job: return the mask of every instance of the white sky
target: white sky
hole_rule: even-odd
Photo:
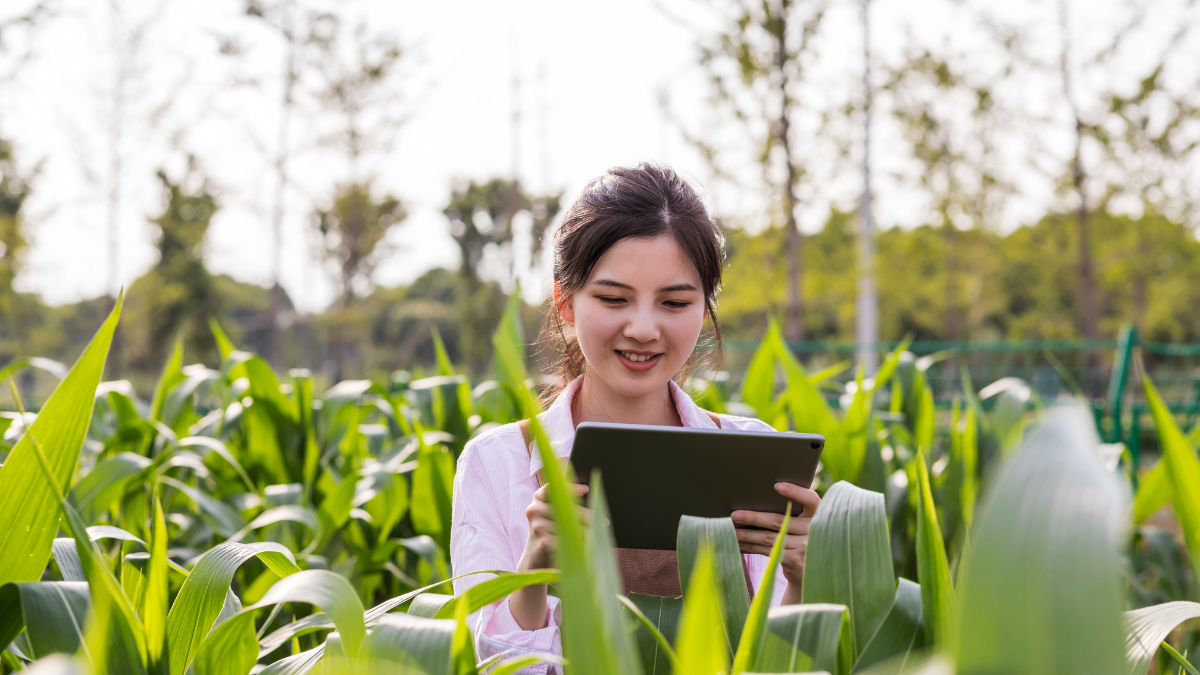
[[[711,24],[690,0],[665,0],[664,9],[640,0],[583,3],[528,0],[437,2],[365,0],[337,4],[350,15],[368,16],[372,30],[394,30],[413,53],[405,80],[413,117],[397,133],[392,151],[367,158],[378,187],[403,198],[411,215],[394,233],[394,249],[376,270],[375,281],[385,286],[408,282],[432,267],[457,265],[457,251],[442,213],[453,179],[509,175],[513,162],[513,73],[520,76],[519,174],[529,188],[566,190],[567,203],[589,179],[611,166],[653,160],[669,163],[703,185],[710,178],[701,159],[658,109],[658,92],[666,86],[677,116],[693,130],[724,131],[710,126],[703,76],[697,64],[696,32]],[[270,276],[269,216],[274,185],[269,156],[276,138],[282,47],[260,24],[241,15],[242,0],[124,0],[133,24],[158,11],[129,87],[119,230],[118,280],[126,285],[155,263],[154,229],[146,219],[162,207],[155,171],[162,166],[178,178],[190,152],[216,189],[223,207],[213,220],[205,254],[210,270],[265,285]],[[109,2],[62,0],[60,14],[36,33],[31,59],[11,82],[0,82],[0,134],[14,142],[24,167],[41,166],[27,210],[32,247],[19,286],[57,304],[103,294],[107,283],[106,201],[114,56]],[[309,214],[346,174],[345,161],[314,142],[306,111],[293,129],[297,152],[284,234],[284,284],[301,310],[321,309],[332,299],[328,271],[315,259]],[[979,51],[966,9],[950,0],[873,0],[872,37],[880,61],[894,60],[910,39],[955,53],[984,70],[997,66],[995,56]],[[861,39],[857,0],[833,0],[822,38],[821,62],[814,72],[813,96],[831,102],[856,101],[861,89]],[[875,129],[876,217],[881,227],[914,225],[927,217],[927,204],[911,187],[913,166],[896,131],[881,113]],[[840,156],[820,138],[803,139],[823,168],[802,217],[807,230],[822,222],[830,202],[851,208],[861,188],[858,134],[847,124],[850,155]],[[1055,50],[1055,2],[976,2],[992,12],[1026,22],[1033,47],[1045,56]],[[1055,201],[1048,182],[1025,169],[1012,172],[1021,189],[1004,213],[1008,226],[1036,217]],[[1074,2],[1073,25],[1081,43],[1109,32],[1128,6],[1121,0]],[[1056,95],[1041,81],[1018,80],[1007,93],[1030,111],[1058,115]],[[718,212],[759,223],[760,198],[726,189],[712,195]],[[249,48],[241,62],[217,55],[218,35],[235,36]],[[1069,138],[1053,135],[1028,142],[1063,152]],[[0,19],[14,15],[33,0],[5,0]],[[230,86],[234,77],[263,78],[260,90]],[[535,274],[524,282],[532,294],[540,291],[542,279]],[[756,179],[756,170],[746,165],[747,181]],[[689,27],[667,16],[686,17]]]

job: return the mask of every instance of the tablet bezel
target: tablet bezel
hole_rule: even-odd
[[[686,515],[706,517],[728,517],[735,509],[784,513],[789,501],[774,490],[774,483],[784,481],[811,488],[826,438],[817,434],[585,422],[577,427],[570,459],[579,482],[589,482],[593,468],[601,471],[617,547],[669,550],[675,549],[679,517]],[[799,505],[793,505],[793,513],[800,511]]]

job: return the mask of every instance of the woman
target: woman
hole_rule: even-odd
[[[723,239],[695,191],[670,168],[645,165],[612,170],[590,183],[566,214],[555,236],[553,304],[544,331],[556,347],[562,387],[545,413],[538,415],[558,458],[568,459],[577,424],[587,421],[769,431],[763,421],[703,412],[674,382],[687,370],[706,319],[711,320],[719,347],[720,327],[715,312],[715,297],[720,285]],[[553,567],[555,545],[553,512],[537,472],[543,467],[539,453],[530,451],[523,425],[509,423],[472,439],[460,457],[454,486],[451,555],[454,574],[493,569],[522,571]],[[506,650],[561,653],[559,603],[543,585],[527,587],[482,610],[475,620],[477,655],[481,660]],[[781,568],[772,591],[773,605],[799,603],[807,534],[819,500],[814,491],[781,482],[775,489],[804,508],[789,526]],[[755,527],[737,530],[748,580],[756,593],[782,518],[776,514],[739,511],[731,514],[735,524]],[[623,584],[628,592],[633,587],[679,586],[673,551],[667,559],[646,559],[635,552],[619,551]],[[473,574],[454,583],[457,594],[488,577]],[[588,487],[574,486],[582,496]]]

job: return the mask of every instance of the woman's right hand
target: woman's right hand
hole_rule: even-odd
[[[526,510],[529,528],[525,547],[517,567],[518,572],[554,567],[554,557],[557,547],[557,541],[553,507],[548,494],[548,485],[542,485],[534,494],[533,499]],[[585,495],[589,488],[585,485],[572,485],[577,496]],[[585,521],[590,511],[581,508]]]
[[[548,485],[542,485],[534,494],[533,500],[527,508],[528,530],[527,540],[516,570],[520,572],[553,567],[557,541],[553,507],[549,502]],[[509,609],[516,622],[525,630],[536,630],[547,626],[547,595],[546,584],[523,587],[509,597]],[[573,485],[576,496],[582,496],[588,492],[587,485]],[[585,522],[590,514],[590,510],[582,509]]]

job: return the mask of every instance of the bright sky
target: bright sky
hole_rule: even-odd
[[[396,193],[408,204],[410,217],[395,230],[391,250],[374,275],[378,284],[406,283],[432,267],[457,265],[457,251],[442,213],[453,179],[507,176],[513,168],[513,73],[520,78],[517,170],[524,183],[535,190],[565,189],[568,202],[588,180],[610,166],[655,160],[669,163],[702,185],[710,180],[705,164],[658,108],[659,91],[666,89],[678,118],[693,130],[711,130],[702,73],[697,65],[696,34],[712,24],[693,0],[578,2],[535,0],[432,2],[364,0],[336,4],[349,16],[367,16],[372,31],[394,30],[412,53],[403,82],[412,118],[396,132],[392,149],[366,158],[378,190]],[[271,32],[241,14],[242,0],[125,0],[127,26],[151,20],[148,36],[131,61],[118,214],[120,283],[127,284],[155,263],[154,229],[147,219],[162,207],[156,169],[181,176],[187,154],[194,154],[224,206],[212,222],[205,254],[210,270],[265,285],[270,275],[269,217],[274,186],[270,160],[277,139],[282,48]],[[40,167],[27,213],[33,245],[19,287],[40,293],[51,303],[69,302],[106,293],[112,103],[116,53],[131,51],[126,31],[115,48],[109,2],[62,0],[60,13],[36,33],[31,59],[10,82],[0,82],[0,134],[14,142],[24,168]],[[344,159],[314,142],[310,111],[303,111],[292,135],[297,148],[284,231],[284,285],[302,310],[321,309],[333,298],[330,277],[315,255],[310,214],[347,174]],[[948,0],[874,0],[872,7],[873,42],[881,61],[894,60],[910,39],[946,48],[989,69],[996,60],[974,52],[965,8]],[[861,90],[861,33],[858,0],[832,0],[811,96],[829,101],[855,101]],[[876,127],[877,219],[882,227],[913,225],[926,217],[927,205],[900,176],[913,172],[898,135],[883,118]],[[802,215],[808,230],[822,221],[830,202],[850,209],[859,192],[860,135],[846,123],[844,154],[819,138],[804,139],[804,149],[822,158],[821,180]],[[982,3],[989,11],[1019,15],[1032,26],[1035,46],[1054,42],[1054,13],[1031,1]],[[1004,216],[1011,225],[1035,216],[1055,200],[1044,180],[1029,180]],[[1121,0],[1075,2],[1079,35],[1093,35],[1095,25],[1121,17]],[[761,200],[728,190],[712,195],[718,211],[758,223]],[[248,48],[240,61],[217,54],[218,36],[234,36]],[[1022,81],[1012,94],[1054,101],[1054,96]],[[0,18],[14,15],[33,0],[8,0]],[[536,272],[524,284],[535,295],[544,285]],[[235,87],[234,79],[259,79],[262,87]],[[758,174],[749,165],[741,167],[751,183]],[[27,46],[13,33],[15,53]]]

